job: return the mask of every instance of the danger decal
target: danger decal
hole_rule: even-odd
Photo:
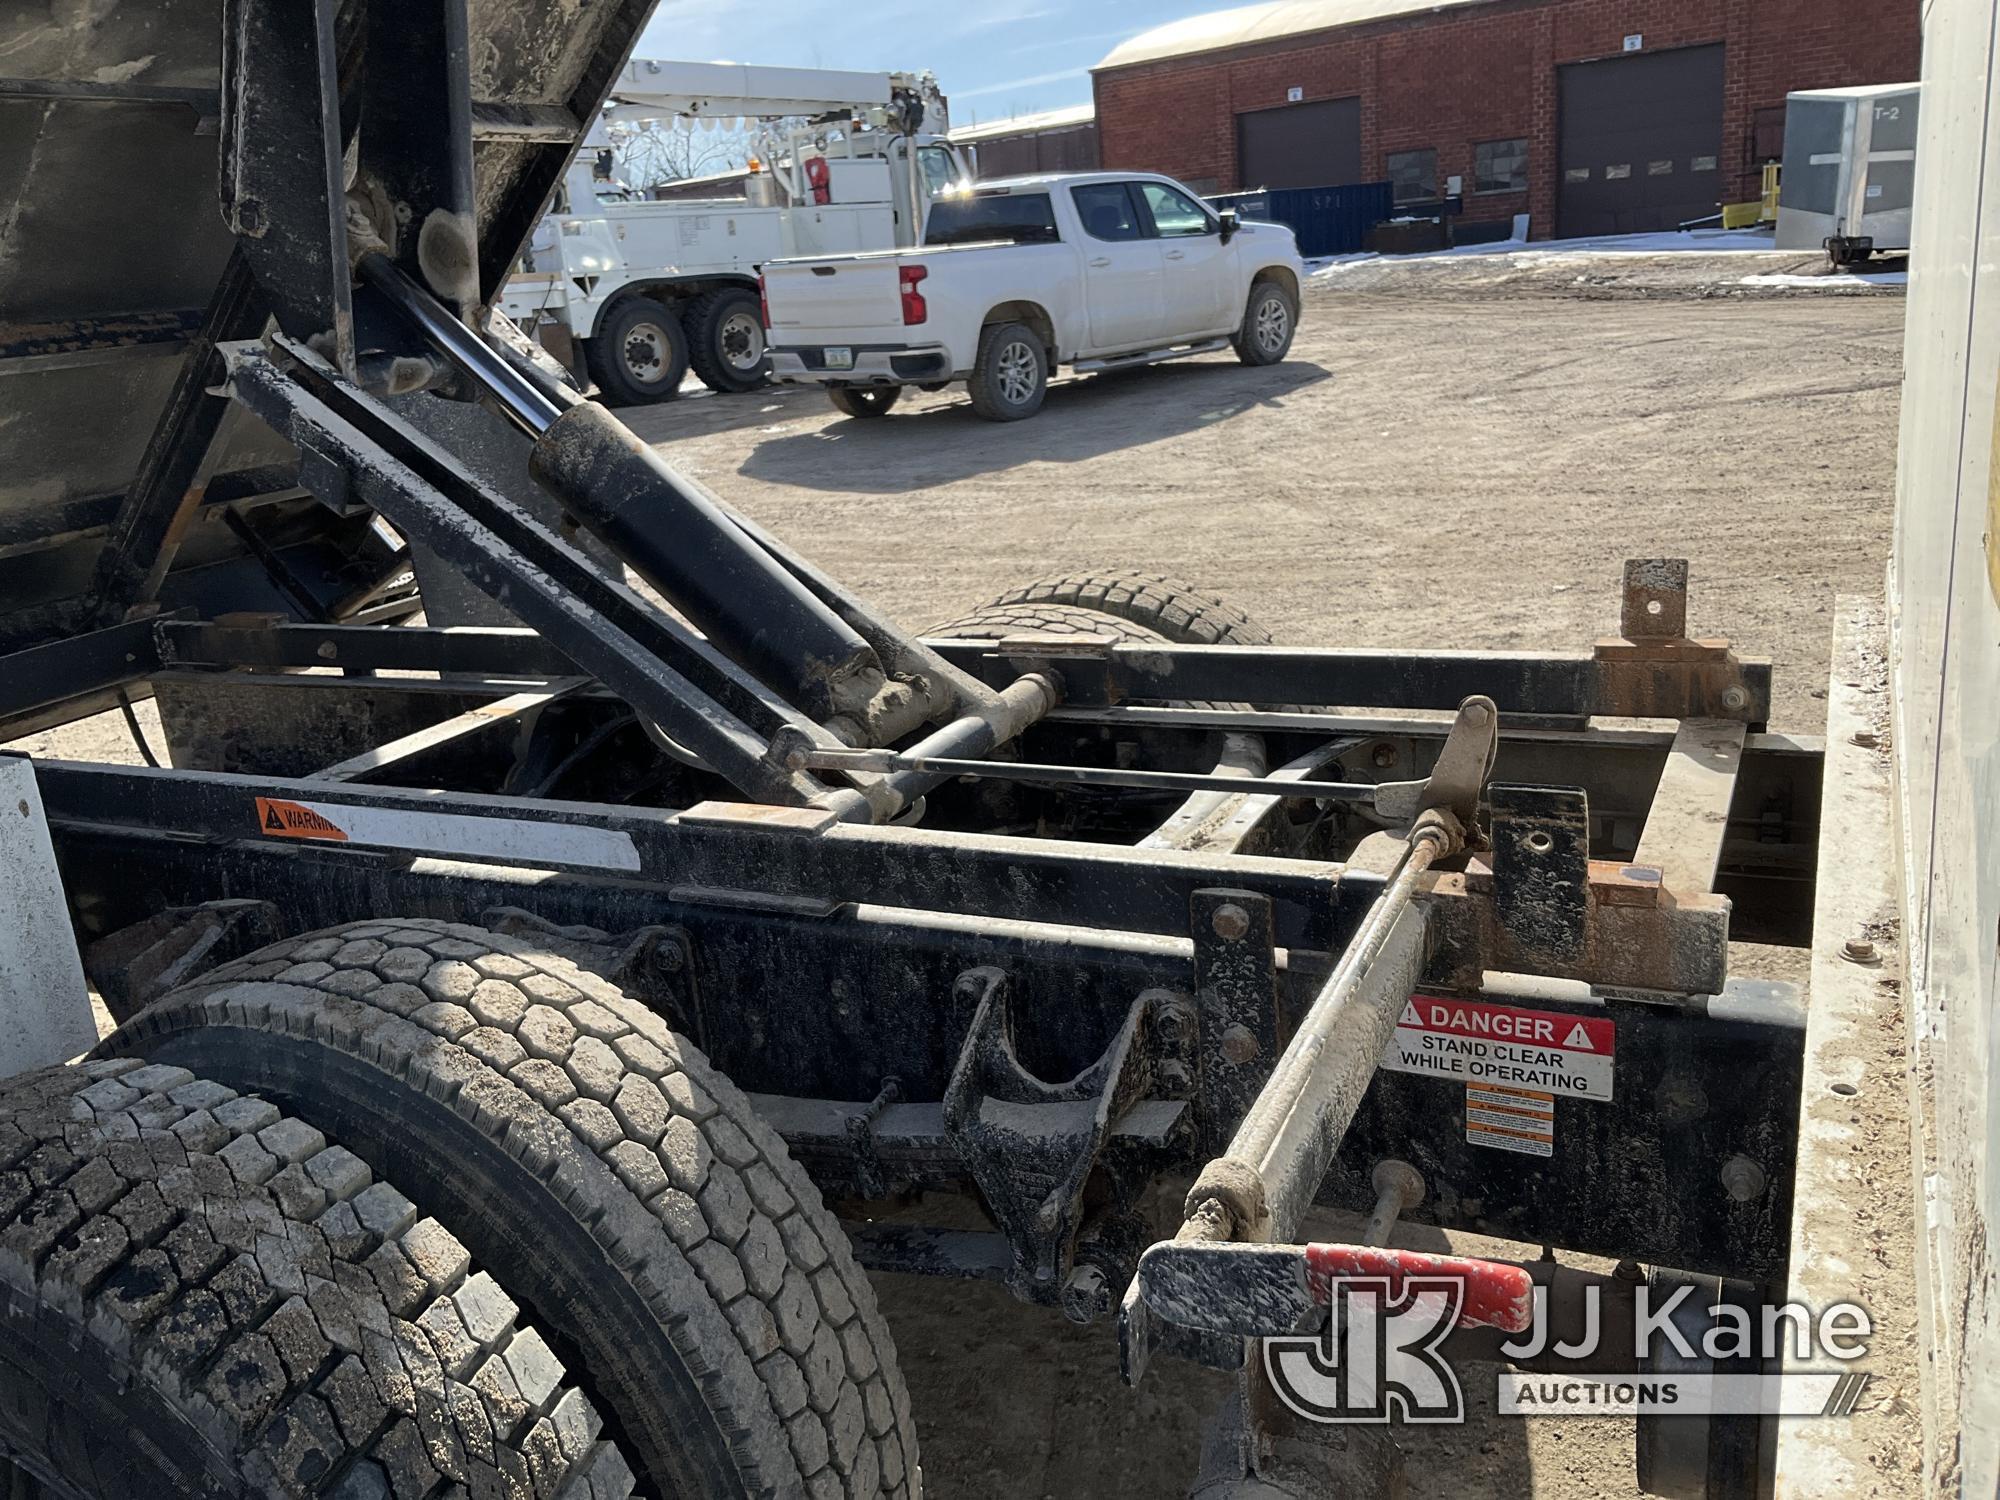
[[[1607,1018],[1573,1016],[1487,1003],[1416,995],[1408,1002],[1381,1060],[1382,1068],[1475,1084],[1525,1090],[1559,1097],[1612,1100],[1616,1024]]]
[[[347,842],[350,834],[319,810],[298,803],[259,796],[255,800],[259,829],[265,836]]]

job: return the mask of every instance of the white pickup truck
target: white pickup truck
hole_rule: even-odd
[[[1170,178],[1146,174],[1089,173],[1022,177],[980,185],[935,199],[921,249],[799,258],[766,263],[762,280],[773,379],[825,385],[836,408],[853,417],[883,416],[909,384],[932,390],[965,379],[977,414],[996,422],[1026,418],[1040,409],[1052,368],[1065,363],[1080,372],[1121,368],[1233,347],[1246,365],[1273,365],[1287,354],[1297,325],[1302,269],[1293,233],[1280,225],[1239,223],[1232,212],[1218,214]]]

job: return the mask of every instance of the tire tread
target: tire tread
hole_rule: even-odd
[[[508,1471],[529,1481],[511,1492],[558,1500],[621,1500],[633,1492],[630,1472],[590,1405],[508,1295],[476,1268],[450,1234],[318,1131],[262,1102],[173,1068],[125,1057],[27,1074],[0,1089],[0,1302],[37,1326],[9,1341],[17,1360],[97,1359],[148,1389],[240,1476],[242,1495],[435,1497],[491,1492]],[[111,1457],[69,1454],[72,1475],[86,1463],[107,1500],[135,1478]],[[53,1383],[58,1401],[66,1379],[58,1363]],[[529,1394],[513,1369],[534,1373]]]
[[[364,1060],[436,1099],[478,1128],[551,1191],[646,1302],[731,1440],[732,1456],[750,1493],[805,1489],[862,1498],[921,1493],[915,1433],[892,1342],[869,1285],[812,1183],[739,1090],[651,1011],[567,960],[479,928],[426,920],[360,922],[271,947],[215,970],[159,1002],[105,1042],[106,1052],[145,1051],[162,1037],[220,1024],[287,1032]],[[842,1413],[849,1404],[891,1415],[856,1443]],[[825,1372],[806,1414],[786,1398],[809,1368]],[[601,1399],[616,1411],[624,1392],[603,1389]],[[802,1255],[830,1277],[802,1271]]]
[[[1092,571],[1051,575],[1003,593],[987,605],[930,633],[943,636],[999,638],[1009,634],[1048,632],[1068,633],[1089,625],[1088,633],[1134,640],[1164,639],[1182,644],[1272,645],[1272,635],[1239,609],[1212,594],[1167,575],[1141,571]]]

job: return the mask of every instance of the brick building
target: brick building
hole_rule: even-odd
[[[1919,0],[1279,0],[1167,24],[1122,43],[1093,72],[1102,161],[1109,168],[1165,171],[1209,192],[1390,179],[1401,203],[1462,191],[1467,220],[1502,220],[1529,212],[1536,238],[1654,230],[1714,212],[1717,203],[1757,197],[1762,164],[1782,156],[1786,93],[1800,89],[1906,81],[1919,75]]]

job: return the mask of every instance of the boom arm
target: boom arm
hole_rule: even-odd
[[[923,124],[941,134],[947,127],[944,100],[932,75],[770,67],[637,59],[627,63],[613,85],[604,118],[615,123],[670,116],[725,119],[872,115],[875,122],[911,132]],[[922,105],[923,114],[912,122],[908,117],[911,104]]]

